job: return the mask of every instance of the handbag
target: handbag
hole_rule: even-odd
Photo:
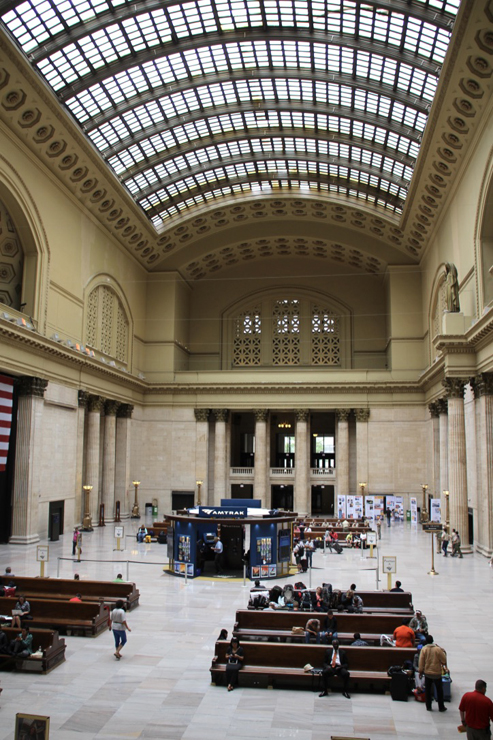
[[[305,629],[301,626],[293,626],[292,629],[292,634],[297,635],[304,635],[305,631]]]

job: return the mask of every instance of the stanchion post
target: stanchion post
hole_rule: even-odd
[[[244,562],[243,567],[243,586],[247,585],[246,584],[246,565]]]
[[[59,578],[60,574],[60,557],[57,557],[57,578]]]
[[[129,578],[129,562],[127,559],[126,564],[126,577],[127,583],[130,579]]]

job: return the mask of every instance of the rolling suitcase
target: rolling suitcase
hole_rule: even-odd
[[[404,673],[393,673],[391,677],[390,690],[391,696],[393,701],[408,701],[409,691],[409,682],[408,675]]]
[[[332,545],[337,554],[341,554],[343,551],[343,549],[341,545],[337,542],[336,542]]]
[[[452,679],[448,676],[443,675],[442,678],[442,686],[443,690],[444,702],[451,702],[451,687]],[[434,699],[437,700],[436,689],[435,685],[433,688]]]

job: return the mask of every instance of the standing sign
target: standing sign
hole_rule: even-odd
[[[355,495],[357,496],[354,496],[354,517],[357,518],[362,518],[363,516],[363,496],[359,495]]]
[[[382,496],[375,496],[373,497],[374,501],[374,516],[376,519],[379,515],[383,517],[384,509],[384,497]]]
[[[114,527],[114,536],[117,540],[117,546],[116,551],[120,551],[121,547],[120,546],[121,540],[124,536],[124,527],[119,525]]]
[[[337,497],[337,513],[338,519],[342,519],[346,517],[346,496],[344,495],[339,494]]]
[[[41,545],[37,545],[37,561],[40,562],[40,577],[43,578],[45,571],[45,562],[49,562],[49,546]]]
[[[441,522],[441,500],[438,498],[431,498],[431,512],[430,521],[435,522]]]
[[[347,506],[346,515],[348,519],[353,519],[355,515],[355,497],[348,494],[347,499]]]
[[[416,497],[411,497],[410,499],[411,521],[413,524],[417,524],[417,501]]]
[[[390,591],[392,583],[390,582],[392,581],[391,576],[396,573],[396,556],[383,556],[382,561],[382,569],[384,573],[387,573],[387,590]]]

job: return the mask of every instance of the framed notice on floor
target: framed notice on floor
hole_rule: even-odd
[[[49,740],[49,730],[50,718],[47,716],[43,716],[17,713],[16,716],[14,740]]]

